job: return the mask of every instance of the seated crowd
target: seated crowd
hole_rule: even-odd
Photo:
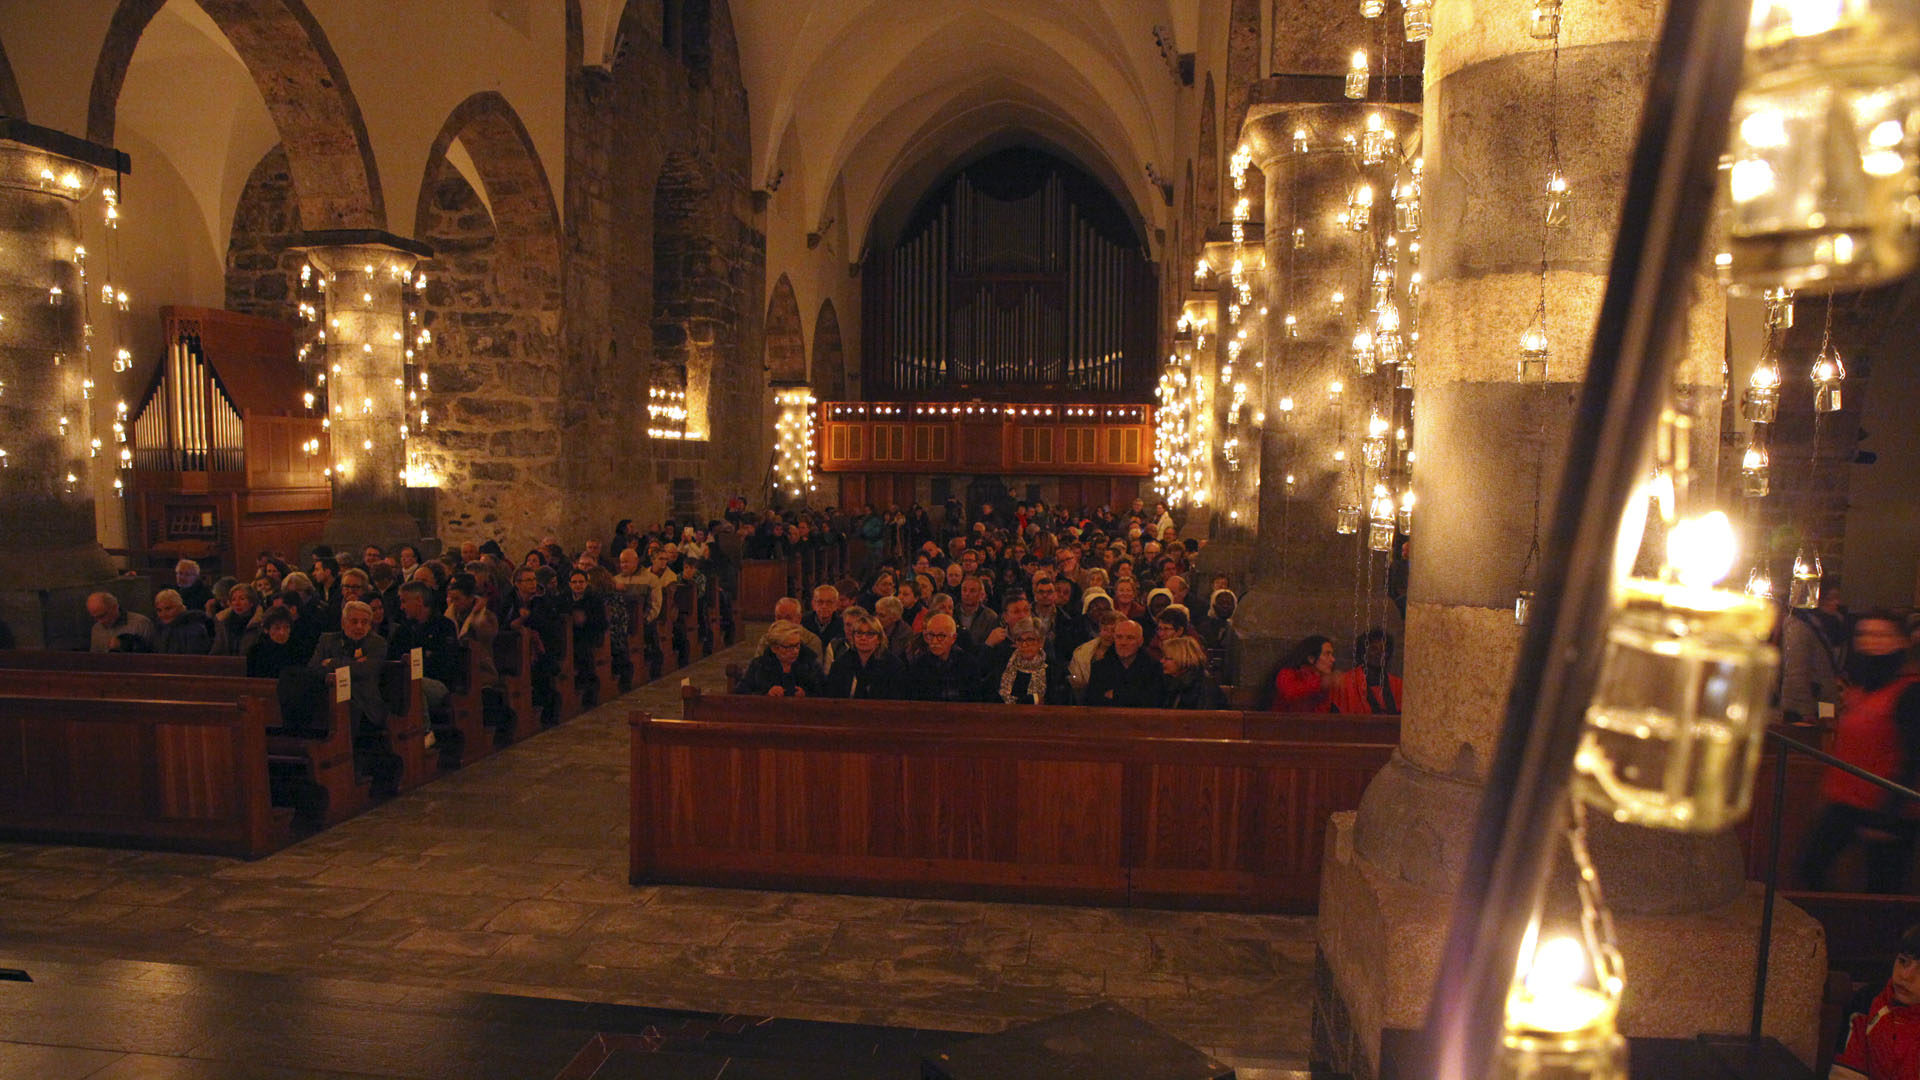
[[[423,649],[428,710],[438,716],[466,650],[475,651],[491,711],[500,687],[491,644],[503,626],[531,636],[535,704],[548,724],[556,719],[555,679],[569,632],[580,657],[606,634],[620,691],[634,684],[630,638],[661,618],[667,587],[685,579],[704,598],[712,581],[728,580],[717,535],[736,532],[742,558],[781,558],[856,536],[865,542],[866,562],[806,599],[784,598],[738,689],[755,694],[1180,708],[1225,708],[1222,686],[1238,684],[1237,594],[1225,574],[1210,575],[1203,596],[1193,586],[1198,541],[1183,538],[1166,505],[1073,514],[1036,502],[1002,512],[986,506],[970,520],[951,500],[939,526],[923,507],[833,515],[815,510],[753,512],[738,497],[706,530],[669,521],[650,531],[619,521],[609,542],[590,540],[573,556],[550,536],[514,563],[497,542],[467,542],[427,560],[411,545],[343,552],[318,547],[303,572],[272,553],[261,552],[249,580],[225,578],[209,586],[191,560],[177,564],[174,587],[154,596],[155,619],[122,610],[108,592],[89,597],[93,649],[245,656],[249,675],[272,678],[293,667],[317,670],[353,657],[367,663]],[[1393,642],[1376,627],[1355,644],[1355,667],[1335,678],[1332,643],[1310,637],[1279,672],[1276,710],[1398,713],[1401,683],[1386,672]],[[588,663],[575,665],[583,698],[596,701],[604,691]]]

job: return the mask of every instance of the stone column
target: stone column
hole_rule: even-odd
[[[324,319],[333,505],[322,539],[332,544],[390,544],[419,539],[420,527],[408,510],[405,478],[407,444],[418,415],[408,408],[404,375],[410,332],[402,299],[403,284],[421,258],[432,254],[421,245],[382,233],[309,235],[303,249],[317,272],[327,276]]]
[[[0,612],[24,645],[40,645],[50,635],[69,645],[70,630],[85,634],[77,597],[62,597],[42,607],[46,591],[83,588],[113,577],[113,569],[97,538],[89,449],[91,373],[84,330],[80,206],[96,187],[96,166],[70,155],[112,158],[112,151],[16,124],[0,140],[0,456]],[[38,134],[53,137],[34,141],[62,144],[63,154],[17,139]]]
[[[1258,518],[1261,535],[1252,555],[1253,585],[1235,621],[1242,639],[1242,669],[1268,688],[1282,654],[1307,634],[1333,635],[1344,657],[1350,635],[1378,621],[1399,638],[1398,614],[1383,595],[1390,554],[1370,552],[1365,532],[1343,535],[1335,530],[1335,508],[1342,503],[1367,505],[1370,480],[1360,461],[1360,444],[1373,409],[1394,422],[1396,368],[1383,364],[1374,375],[1361,376],[1351,357],[1355,328],[1371,324],[1369,282],[1375,244],[1393,236],[1404,268],[1406,238],[1393,235],[1391,190],[1404,165],[1397,159],[1365,168],[1345,140],[1362,132],[1368,116],[1377,114],[1403,142],[1418,130],[1418,113],[1408,105],[1347,101],[1335,82],[1286,79],[1289,101],[1252,106],[1243,138],[1265,178],[1266,347]],[[1374,190],[1374,225],[1362,233],[1340,226],[1351,192],[1363,182]],[[1295,132],[1307,133],[1307,150],[1295,149]],[[1405,294],[1395,293],[1403,313],[1408,309]],[[1337,401],[1329,392],[1336,380],[1342,387]]]
[[[1549,514],[1606,274],[1661,6],[1657,0],[1567,7],[1559,64],[1559,161],[1574,198],[1569,224],[1549,236],[1545,323],[1552,353],[1545,376],[1520,377],[1518,345],[1539,308],[1553,57],[1550,44],[1528,36],[1530,0],[1493,0],[1476,6],[1438,5],[1426,57],[1422,340],[1417,382],[1417,510],[1406,633],[1405,712],[1400,750],[1367,790],[1357,815],[1337,815],[1329,829],[1320,911],[1315,1055],[1358,1076],[1375,1075],[1382,1028],[1421,1025],[1523,630],[1513,613],[1538,515]],[[1591,842],[1627,963],[1621,1028],[1631,1036],[1746,1031],[1759,909],[1730,834],[1699,838],[1596,824]],[[1825,965],[1819,928],[1804,913],[1777,909],[1766,1030],[1811,1062]],[[1700,491],[1711,494],[1724,326],[1721,295],[1703,275],[1678,377],[1678,400],[1694,419]]]

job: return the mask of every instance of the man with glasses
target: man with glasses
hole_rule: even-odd
[[[930,616],[921,634],[927,650],[916,656],[908,666],[909,695],[916,700],[958,702],[982,700],[980,668],[971,654],[954,647],[959,633],[957,624],[950,614],[941,613]]]

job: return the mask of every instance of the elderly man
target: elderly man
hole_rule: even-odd
[[[649,589],[649,602],[646,621],[655,622],[661,617],[667,587],[680,579],[671,568],[672,556],[665,546],[653,549],[650,556],[651,563],[649,568],[635,576],[635,582]]]
[[[824,645],[830,646],[835,639],[844,639],[844,629],[839,615],[841,607],[839,590],[835,586],[823,584],[814,589],[811,598],[811,610],[801,620],[802,627],[814,635]],[[816,655],[826,656],[823,650]]]
[[[800,631],[802,643],[818,658],[824,656],[824,646],[819,636],[802,625],[802,610],[798,599],[790,597],[781,597],[775,604],[773,612],[775,622],[792,622]],[[756,655],[766,652],[769,645],[769,638],[764,633],[755,650]]]
[[[1086,691],[1086,704],[1095,706],[1152,707],[1159,705],[1162,697],[1162,666],[1144,653],[1144,629],[1134,619],[1115,623],[1112,650],[1092,664]]]
[[[312,669],[324,672],[349,669],[351,681],[350,691],[353,716],[361,729],[384,727],[387,716],[386,705],[380,692],[379,679],[381,667],[387,657],[387,641],[372,631],[373,614],[369,605],[359,601],[349,601],[341,609],[341,629],[322,634],[308,665]]]
[[[212,636],[209,617],[204,612],[188,608],[178,590],[167,589],[155,594],[154,601],[157,622],[154,629],[153,644],[155,653],[174,655],[207,655],[212,645]]]
[[[155,637],[155,629],[151,620],[136,612],[123,612],[115,595],[105,592],[95,592],[86,601],[87,612],[93,623],[90,634],[90,651],[95,653],[120,651],[150,651]]]
[[[971,655],[954,647],[960,630],[951,615],[940,613],[929,618],[922,632],[926,650],[913,658],[908,667],[908,692],[915,700],[961,702],[981,700],[981,678],[979,665]]]
[[[177,591],[183,604],[190,610],[205,613],[213,596],[211,587],[202,580],[202,570],[198,563],[188,558],[177,561],[174,571]]]

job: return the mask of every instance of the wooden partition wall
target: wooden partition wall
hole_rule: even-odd
[[[634,882],[666,882],[942,897],[1296,912],[1314,910],[1328,815],[1356,808],[1366,785],[1397,744],[1398,721],[1243,713],[805,700],[688,693],[682,720],[632,720],[633,779],[630,876]]]

